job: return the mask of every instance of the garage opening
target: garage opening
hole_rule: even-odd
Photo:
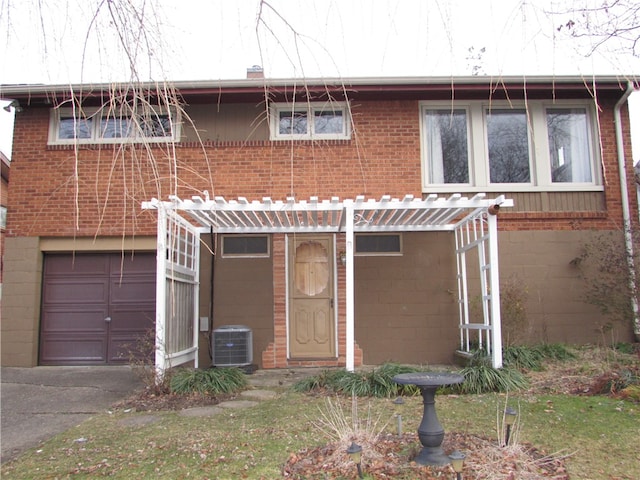
[[[156,270],[156,253],[125,253],[106,253],[45,254],[44,260],[41,327],[40,332],[40,365],[74,365],[121,364],[129,362],[132,354],[141,354],[140,340],[153,331],[155,322]],[[148,354],[155,354],[152,347]]]

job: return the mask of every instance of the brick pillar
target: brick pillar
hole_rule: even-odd
[[[285,368],[289,365],[287,364],[286,303],[286,281],[287,283],[285,264],[286,266],[286,236],[282,234],[274,234],[272,240],[273,282],[273,293],[274,299],[273,308],[274,330],[274,339],[262,353],[262,367],[266,369],[271,368]]]

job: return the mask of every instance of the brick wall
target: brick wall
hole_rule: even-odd
[[[379,197],[384,194],[399,196],[421,194],[420,136],[417,101],[384,101],[353,104],[353,138],[348,141],[310,142],[280,142],[258,141],[243,145],[238,142],[216,144],[211,142],[203,148],[194,144],[179,145],[175,150],[165,144],[147,150],[141,147],[122,149],[109,145],[82,147],[76,152],[72,147],[47,146],[49,109],[27,109],[17,116],[12,169],[8,234],[28,236],[76,236],[138,234],[154,234],[154,214],[140,210],[141,203],[154,197],[166,199],[172,192],[186,198],[204,191],[230,199],[243,196],[253,200],[267,196],[280,201],[291,195],[304,200],[311,196],[351,198],[357,195]],[[621,209],[612,103],[604,104],[598,124],[602,134],[602,163],[606,194],[606,211],[573,215],[536,212],[501,213],[500,228],[504,230],[573,229],[610,228],[621,223]],[[631,159],[628,116],[625,109],[623,119],[627,158]],[[627,171],[630,191],[634,189],[632,164]]]

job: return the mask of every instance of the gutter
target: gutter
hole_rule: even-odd
[[[631,298],[631,303],[633,315],[633,327],[636,340],[640,341],[640,317],[637,293],[637,277],[634,258],[632,227],[627,179],[623,137],[622,129],[621,110],[622,106],[634,90],[634,84],[630,81],[627,85],[627,89],[623,95],[614,106],[614,117],[617,152],[621,191],[625,247],[629,272],[629,288],[632,293]]]
[[[277,78],[265,78],[202,80],[160,81],[99,83],[41,84],[0,84],[0,98],[9,99],[13,96],[23,99],[34,98],[45,98],[50,95],[63,94],[79,91],[89,94],[98,94],[109,91],[115,87],[124,87],[134,85],[138,88],[153,90],[168,87],[174,88],[183,94],[191,93],[195,94],[202,93],[218,94],[228,92],[264,92],[264,88],[296,88],[302,86],[315,87],[323,91],[334,88],[340,90],[344,88],[375,92],[382,91],[427,90],[435,88],[488,88],[492,89],[515,88],[525,88],[522,76],[506,76],[455,76],[347,77]],[[585,90],[585,76],[568,76],[538,75],[526,77],[526,89],[537,87],[558,90]],[[613,91],[619,91],[621,77],[612,75],[595,76],[596,83],[610,86]]]

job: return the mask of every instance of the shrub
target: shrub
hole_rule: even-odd
[[[619,394],[630,387],[635,387],[640,386],[640,374],[637,370],[631,369],[622,369],[615,371],[609,371],[604,373],[595,379],[592,385],[591,393],[595,394],[614,395]]]
[[[228,368],[192,369],[180,369],[175,371],[171,378],[170,384],[172,392],[181,394],[194,393],[208,394],[212,395],[224,393],[233,393],[238,391],[247,386],[246,376],[240,369],[233,367]]]
[[[618,352],[624,354],[632,355],[636,353],[640,353],[640,349],[638,348],[638,344],[619,342],[612,347]]]
[[[505,345],[513,345],[524,340],[529,333],[529,323],[527,317],[527,311],[528,291],[526,283],[520,276],[513,274],[500,284],[500,306],[501,312],[502,334]]]
[[[619,395],[622,399],[636,403],[640,403],[640,384],[636,385],[632,385],[628,386],[620,391]]]
[[[582,254],[571,262],[578,267],[585,282],[585,289],[584,300],[588,303],[598,307],[605,320],[597,328],[603,333],[613,329],[615,322],[621,322],[639,328],[634,323],[634,316],[631,303],[632,296],[638,296],[637,285],[636,291],[632,291],[629,280],[629,269],[627,253],[624,243],[624,231],[604,233],[593,237],[582,245]],[[640,237],[638,232],[633,232],[632,237],[634,253],[633,262],[637,271],[640,264],[638,256],[638,248],[640,244]]]

